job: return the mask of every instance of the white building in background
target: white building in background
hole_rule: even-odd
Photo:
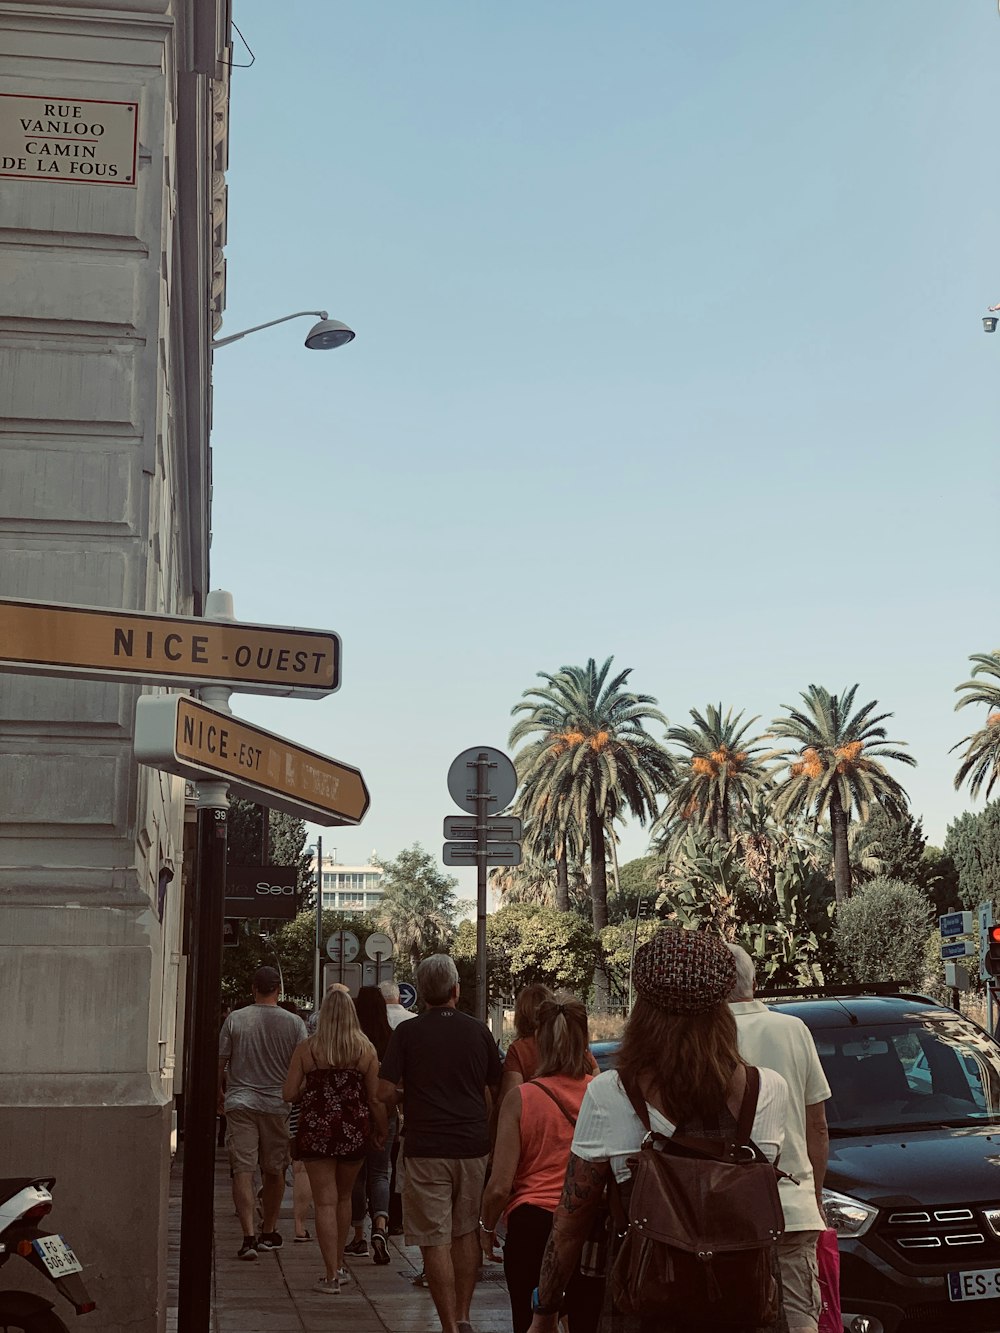
[[[376,855],[374,850],[368,864],[360,865],[346,865],[338,863],[335,856],[323,858],[322,877],[323,909],[342,912],[372,912],[380,907],[384,890],[384,870],[375,863]],[[311,868],[314,874],[316,866],[314,856]]]

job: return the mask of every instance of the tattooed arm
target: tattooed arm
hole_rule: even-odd
[[[552,1230],[544,1253],[538,1285],[540,1303],[545,1306],[557,1304],[579,1263],[582,1248],[589,1234],[594,1216],[600,1207],[609,1175],[609,1163],[604,1160],[587,1160],[570,1153],[562,1198],[554,1215]],[[535,1314],[530,1333],[547,1333],[555,1327],[557,1315],[545,1316]]]

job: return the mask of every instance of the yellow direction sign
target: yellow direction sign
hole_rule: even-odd
[[[0,670],[194,687],[217,683],[238,692],[316,698],[335,692],[340,686],[341,642],[336,633],[224,621],[138,613],[101,608],[0,598]]]
[[[235,794],[323,826],[360,824],[370,804],[370,795],[359,771],[186,696],[140,697],[137,707],[134,745],[138,761],[192,780],[226,780]]]

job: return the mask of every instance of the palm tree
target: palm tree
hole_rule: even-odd
[[[555,889],[554,904],[559,911],[568,911],[570,906],[570,861],[580,861],[585,853],[586,841],[569,808],[547,781],[547,769],[555,757],[538,753],[539,741],[525,747],[515,758],[515,765],[522,782],[512,811],[523,820],[522,845],[530,858],[554,863]]]
[[[685,752],[678,766],[678,780],[671,793],[670,812],[712,830],[721,843],[729,844],[734,816],[748,804],[767,781],[768,771],[764,761],[771,756],[755,737],[748,737],[748,732],[759,719],[755,716],[744,723],[742,711],[734,716],[731,707],[723,716],[720,704],[707,706],[704,716],[695,709],[689,710],[694,726],[674,726],[667,731],[667,739]]]
[[[891,759],[914,767],[914,757],[894,747],[904,743],[886,741],[886,729],[881,725],[892,713],[874,714],[878,701],[870,701],[852,715],[857,683],[841,695],[830,694],[826,689],[812,684],[801,696],[805,709],[783,705],[788,714],[773,721],[771,734],[795,743],[781,755],[787,773],[776,789],[774,812],[778,819],[805,812],[816,822],[826,815],[829,819],[833,843],[835,889],[838,905],[851,895],[851,872],[848,828],[853,813],[864,823],[875,805],[898,818],[907,808],[907,793],[878,760]]]
[[[984,726],[962,739],[951,750],[965,744],[966,749],[954,781],[956,790],[968,779],[972,797],[978,796],[985,781],[986,785],[985,795],[988,800],[1000,774],[1000,686],[979,679],[983,674],[1000,681],[1000,652],[973,654],[969,660],[973,663],[972,678],[955,688],[966,692],[956,705],[956,710],[971,704],[983,704],[990,710]]]
[[[511,728],[510,745],[532,738],[515,760],[523,785],[530,789],[537,818],[550,820],[565,831],[574,825],[586,839],[590,854],[592,914],[595,934],[607,926],[607,827],[626,812],[643,821],[656,818],[658,797],[674,779],[674,764],[670,753],[646,731],[646,721],[669,725],[652,697],[623,689],[632,669],[628,668],[609,679],[612,657],[599,668],[591,658],[585,667],[563,666],[556,674],[538,673],[546,685],[527,691],[511,712],[526,714]],[[603,1008],[607,997],[607,977],[601,964],[595,972],[595,1003]]]

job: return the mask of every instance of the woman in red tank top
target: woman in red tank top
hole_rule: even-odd
[[[495,1244],[495,1229],[502,1213],[507,1223],[504,1262],[514,1333],[526,1333],[532,1319],[531,1294],[538,1281],[542,1257],[561,1194],[579,1106],[591,1077],[592,1061],[589,1055],[587,1013],[581,1001],[562,993],[539,1004],[535,1037],[539,1060],[535,1077],[515,1086],[501,1105],[492,1169],[483,1199],[480,1232],[484,1253],[492,1255]],[[590,1279],[579,1275],[566,1294],[570,1333],[586,1333],[596,1326],[601,1300]]]

